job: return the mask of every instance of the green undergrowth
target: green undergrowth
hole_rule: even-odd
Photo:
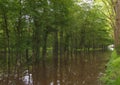
[[[113,51],[111,55],[111,57],[107,65],[107,67],[105,73],[101,79],[104,84],[105,85],[120,85],[120,55],[118,56],[116,52],[117,51]]]

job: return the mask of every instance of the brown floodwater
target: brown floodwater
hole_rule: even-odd
[[[62,56],[62,59],[57,61],[50,59],[45,62],[42,62],[38,65],[24,65],[24,63],[22,67],[20,67],[12,68],[15,70],[10,71],[10,74],[7,74],[7,71],[3,69],[0,69],[0,85],[101,85],[101,83],[99,79],[102,74],[104,73],[105,67],[105,66],[110,55],[110,53],[106,52],[92,52],[90,53],[82,53],[77,55],[69,56]]]

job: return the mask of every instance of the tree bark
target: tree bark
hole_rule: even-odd
[[[33,31],[33,60],[35,63],[39,63],[40,55],[40,38],[41,40],[40,35],[40,31],[39,22],[37,18],[35,16],[34,21],[35,27]]]
[[[63,41],[64,43],[63,36],[63,30],[61,30],[60,33],[60,50],[59,48],[60,52],[60,59],[63,54]]]
[[[115,8],[116,18],[115,22],[116,20],[115,24],[116,22],[116,25],[114,29],[114,33],[115,41],[115,47],[118,55],[119,53],[120,55],[120,0],[117,0],[116,3]]]
[[[56,32],[58,31],[54,32],[54,37],[53,50],[53,54],[54,60],[58,61],[58,32]]]
[[[7,44],[5,48],[6,48],[7,52],[7,57],[8,59],[7,58],[8,62],[7,60],[8,68],[8,75],[10,72],[10,65],[11,67],[10,62],[10,43],[9,36],[10,38],[9,34],[8,23],[8,19],[7,14],[4,10],[3,15],[3,23],[4,29],[5,33],[4,31],[6,39],[6,44]]]
[[[42,59],[45,60],[47,49],[47,43],[48,31],[45,31],[43,37],[43,42],[42,55]]]

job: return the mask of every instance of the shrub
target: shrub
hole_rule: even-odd
[[[105,73],[101,79],[104,84],[107,85],[120,85],[120,56],[117,55],[116,51],[114,51],[111,55],[111,57],[107,65],[107,68]]]

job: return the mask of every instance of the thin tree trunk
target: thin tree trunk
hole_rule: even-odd
[[[10,62],[10,44],[9,35],[8,22],[7,13],[4,12],[3,15],[4,27],[5,31],[4,29],[6,38],[7,45],[6,49],[7,47],[7,56],[8,60],[7,58],[8,68],[8,75],[10,72],[10,65],[11,67]]]
[[[45,60],[47,49],[47,42],[48,32],[46,30],[43,37],[43,43],[42,56],[43,60]]]
[[[56,61],[58,61],[58,32],[56,32],[58,31],[54,32],[54,38],[53,51],[53,56]]]
[[[40,33],[39,22],[35,16],[34,21],[35,27],[33,31],[33,60],[35,63],[39,63],[40,55],[40,41],[41,37],[40,39]]]
[[[63,40],[64,42],[63,37],[63,30],[61,30],[60,33],[60,59],[63,54]]]

